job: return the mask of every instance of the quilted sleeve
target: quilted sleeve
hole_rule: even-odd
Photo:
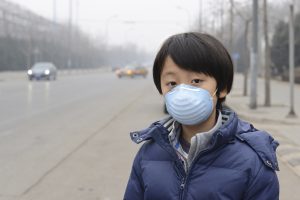
[[[246,193],[243,199],[246,200],[278,200],[279,198],[279,182],[275,171],[269,168],[264,165],[262,165],[255,177],[251,180],[250,184]]]

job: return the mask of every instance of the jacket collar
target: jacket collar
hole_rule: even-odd
[[[174,121],[174,119],[170,116],[160,121],[157,121],[152,124],[147,128],[140,131],[131,132],[130,135],[132,140],[137,144],[142,142],[146,140],[164,138],[168,136],[171,130],[172,125]],[[221,141],[220,138],[219,139],[219,144],[223,144],[226,143],[231,140],[235,137],[234,132],[235,134],[236,127],[238,123],[238,118],[237,118],[235,113],[230,110],[222,110],[222,116],[227,116],[226,122],[213,134],[212,140],[214,140],[218,138],[219,137],[221,137]],[[158,133],[164,135],[161,137],[156,135],[158,134]]]
[[[279,170],[276,155],[276,149],[279,144],[277,141],[266,132],[260,131],[254,128],[253,125],[241,120],[237,117],[236,113],[228,109],[223,109],[221,115],[228,116],[227,120],[213,135],[211,140],[212,148],[216,148],[221,146],[227,143],[233,142],[237,139],[242,142],[244,142],[252,148],[263,162],[267,166],[275,170]],[[130,133],[131,139],[136,143],[140,143],[144,141],[152,139],[163,147],[163,148],[172,149],[172,147],[169,143],[168,135],[170,130],[168,129],[174,120],[172,117],[168,117],[160,121],[155,122],[149,127],[143,130]]]

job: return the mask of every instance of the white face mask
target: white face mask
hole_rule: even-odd
[[[184,84],[180,84],[164,95],[167,109],[169,113],[175,120],[184,125],[194,125],[198,124],[207,120],[212,113],[213,109],[213,98],[207,90],[189,85]],[[216,94],[216,90],[213,96]]]

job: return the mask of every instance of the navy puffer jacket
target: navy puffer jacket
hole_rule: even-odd
[[[239,119],[235,113],[231,112],[230,116],[226,123],[222,125],[220,129],[214,133],[208,148],[199,153],[186,174],[183,164],[170,144],[168,137],[169,131],[159,122],[154,123],[148,128],[138,132],[131,133],[132,139],[137,143],[147,140],[140,149],[135,158],[125,194],[124,199],[127,200],[275,200],[279,199],[279,184],[275,170],[278,170],[278,165],[275,153],[276,148],[278,144],[268,133],[255,129],[252,125]]]

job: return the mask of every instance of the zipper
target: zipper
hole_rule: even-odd
[[[205,149],[199,153],[195,159],[194,159],[189,167],[185,173],[185,170],[183,164],[180,163],[181,161],[173,148],[170,144],[167,145],[159,143],[158,144],[173,157],[175,158],[176,162],[178,162],[179,160],[180,166],[176,163],[176,167],[180,168],[179,169],[179,175],[181,176],[180,191],[179,197],[180,200],[184,200],[184,194],[186,186],[186,182],[188,178],[190,173],[190,168],[191,170],[194,164],[199,158],[201,156],[213,149],[213,148],[217,142],[218,138],[216,138],[213,143],[209,148]],[[160,123],[159,125],[166,131],[167,131]],[[218,132],[216,137],[220,136]],[[173,150],[172,151],[170,150],[169,149],[169,148]],[[163,140],[162,137],[161,139]]]
[[[186,172],[185,171],[184,165],[173,148],[173,147],[169,146],[172,148],[172,151],[169,151],[169,147],[168,149],[167,146],[161,146],[164,150],[168,152],[171,156],[175,158],[175,168],[177,168],[176,171],[179,176],[180,180],[180,192],[179,199],[183,199],[183,195],[186,183],[187,175],[187,174],[189,170]]]
[[[184,176],[183,178],[180,185],[180,200],[184,200],[184,194],[186,186],[186,182],[190,174],[190,171],[194,165],[195,162],[200,159],[200,157],[204,155],[208,152],[211,151],[216,144],[217,142],[217,138],[212,145],[208,148],[205,149],[200,152],[199,153],[192,162],[188,169],[187,170],[185,178]],[[217,137],[219,135],[218,133]]]
[[[183,199],[185,186],[186,182],[186,178],[183,177],[181,181],[180,188],[180,194],[179,199]]]

